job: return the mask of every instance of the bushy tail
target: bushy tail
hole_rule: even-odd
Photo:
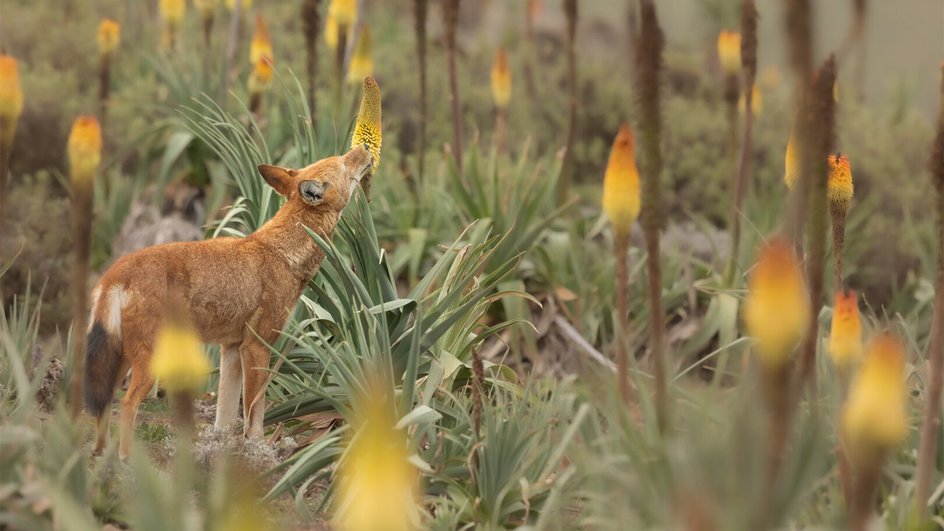
[[[98,417],[108,408],[114,393],[121,364],[121,338],[108,334],[101,321],[95,320],[88,335],[84,386],[86,407],[92,415]]]

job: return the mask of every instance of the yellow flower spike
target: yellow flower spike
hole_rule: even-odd
[[[214,14],[218,6],[218,0],[194,0],[194,4],[197,9],[201,14],[203,18],[208,18]]]
[[[70,175],[73,183],[86,185],[91,183],[99,166],[101,158],[102,141],[100,125],[96,117],[91,115],[82,115],[75,119],[68,139],[67,148],[70,166]]]
[[[325,42],[329,49],[333,51],[337,50],[338,40],[338,27],[337,22],[332,13],[329,11],[326,17],[324,33]]]
[[[835,366],[841,370],[846,370],[860,360],[862,354],[861,321],[857,301],[857,295],[853,290],[846,293],[836,292],[829,342],[827,350],[829,355]]]
[[[792,189],[797,177],[798,169],[798,163],[795,138],[792,130],[786,147],[784,163],[784,182],[788,189]]]
[[[336,518],[337,529],[344,531],[405,531],[417,528],[418,517],[417,504],[417,475],[415,469],[410,463],[406,436],[403,430],[395,429],[396,417],[390,400],[365,400],[359,415],[352,420],[353,436],[340,463],[338,474],[339,485]]]
[[[250,47],[250,64],[257,65],[264,56],[267,56],[274,59],[274,55],[267,25],[264,19],[260,14],[256,14],[255,19],[254,31]]]
[[[845,155],[837,153],[830,155],[828,159],[830,171],[828,182],[828,187],[827,196],[830,202],[846,209],[850,206],[854,193],[854,187],[849,159]]]
[[[768,66],[763,69],[761,76],[761,84],[769,90],[775,90],[781,85],[781,74],[778,68],[774,66]]]
[[[722,30],[718,35],[717,44],[718,57],[723,70],[730,75],[734,75],[738,74],[741,66],[741,37],[740,33],[726,30]]]
[[[770,368],[780,367],[788,361],[795,346],[803,337],[809,324],[810,308],[804,277],[792,247],[786,240],[776,239],[763,246],[749,279],[749,293],[744,304],[743,318],[749,335],[755,339],[755,350],[764,365]]]
[[[252,8],[253,0],[241,0],[241,9],[246,12]],[[225,4],[226,4],[227,9],[231,11],[235,9],[235,0],[226,0]]]
[[[185,12],[186,6],[185,0],[160,0],[159,7],[160,18],[167,24],[174,27],[178,26],[183,18]]]
[[[637,220],[640,210],[640,179],[635,159],[633,134],[628,124],[624,123],[621,126],[612,146],[604,177],[602,204],[603,210],[617,234],[628,234],[633,224]]]
[[[763,96],[757,84],[752,85],[751,95],[752,97],[751,106],[752,112],[755,117],[759,116],[763,110]],[[743,94],[739,97],[738,106],[739,112],[743,113],[745,110],[745,98]]]
[[[382,125],[381,121],[382,113],[381,91],[377,82],[373,77],[368,77],[363,81],[362,97],[352,138],[352,146],[366,144],[372,156],[371,176],[379,166],[382,141]]]
[[[848,397],[841,413],[841,424],[843,435],[852,456],[863,457],[893,448],[905,440],[908,430],[908,420],[906,414],[906,391],[904,379],[905,356],[903,347],[898,339],[889,335],[881,335],[872,342],[867,355],[851,384]]]
[[[18,120],[22,112],[24,99],[19,77],[17,60],[13,57],[8,55],[0,55],[0,143],[9,147],[12,142]]]
[[[274,69],[272,59],[267,56],[262,56],[256,62],[248,81],[248,91],[250,95],[257,94],[261,94],[267,92],[270,87]]]
[[[372,39],[370,30],[367,25],[363,25],[360,30],[354,52],[350,62],[348,73],[348,82],[355,85],[361,83],[364,79],[373,75],[374,71],[374,63],[372,55]]]
[[[349,28],[356,22],[357,16],[357,7],[356,0],[332,0],[328,10],[328,17],[333,19],[338,26],[345,26]]]
[[[511,95],[511,75],[508,63],[507,51],[501,47],[497,49],[491,73],[491,83],[493,99],[497,108],[502,109],[507,108]]]
[[[118,22],[112,19],[106,18],[100,21],[97,33],[97,38],[100,54],[103,56],[111,55],[117,48],[120,40],[120,26]]]
[[[162,386],[172,393],[188,392],[195,392],[200,389],[211,369],[202,349],[200,338],[194,329],[178,324],[167,324],[158,332],[154,345],[154,353],[149,366],[152,376],[160,380]]]

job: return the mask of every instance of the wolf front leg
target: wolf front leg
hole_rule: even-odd
[[[220,360],[220,375],[218,389],[215,425],[217,429],[229,428],[235,421],[237,416],[242,384],[242,364],[238,344],[222,346]]]
[[[253,337],[245,340],[239,348],[239,352],[242,366],[243,380],[244,432],[247,438],[257,438],[263,436],[263,423],[265,411],[265,392],[269,377],[268,369],[270,357],[269,347],[257,338]]]

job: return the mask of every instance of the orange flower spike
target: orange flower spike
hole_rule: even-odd
[[[788,189],[792,189],[797,177],[798,169],[798,163],[795,138],[792,130],[786,147],[784,163],[784,182]]]
[[[171,27],[177,27],[183,18],[186,8],[186,2],[183,0],[160,0],[159,7],[159,12],[162,19]]]
[[[333,13],[329,10],[325,21],[324,34],[325,42],[330,50],[335,51],[338,45],[338,25]]]
[[[382,395],[376,395],[364,400],[354,411],[355,416],[351,420],[351,439],[339,463],[337,474],[338,482],[337,504],[334,517],[336,528],[342,531],[407,531],[418,528],[419,514],[417,508],[419,495],[417,470],[409,461],[410,453],[406,432],[396,426],[396,416],[391,400],[384,400]]]
[[[255,21],[254,31],[250,47],[250,64],[257,65],[262,57],[267,56],[274,59],[273,50],[267,25],[264,19],[260,14],[256,14]]]
[[[612,146],[604,177],[602,204],[603,210],[613,226],[615,232],[619,234],[628,234],[639,215],[641,203],[640,196],[640,179],[635,159],[633,134],[629,126],[624,122],[621,126]]]
[[[17,60],[13,57],[8,55],[0,55],[0,140],[5,144],[12,143],[17,123],[23,109],[24,99],[19,77]]]
[[[889,335],[881,335],[871,343],[867,356],[851,384],[848,397],[842,411],[841,424],[844,437],[854,457],[866,457],[874,453],[891,449],[903,442],[909,429],[906,408],[907,393],[904,378],[905,355],[903,347],[898,339]]]
[[[267,92],[270,86],[274,71],[272,59],[268,56],[264,55],[257,60],[248,81],[248,92],[251,94],[261,94]]]
[[[491,73],[491,83],[493,99],[497,108],[502,109],[507,108],[511,95],[511,75],[508,63],[507,51],[503,48],[498,48],[495,57]]]
[[[751,92],[751,105],[752,113],[755,117],[760,116],[763,110],[763,96],[757,84],[753,84]],[[739,96],[738,105],[738,109],[741,113],[745,112],[745,98],[743,94]]]
[[[75,184],[89,184],[93,180],[101,159],[102,142],[100,125],[96,117],[89,115],[85,115],[75,118],[68,140],[67,149],[69,158],[71,178]]]
[[[373,76],[374,72],[374,62],[372,54],[372,38],[370,28],[365,24],[361,27],[350,63],[348,71],[348,81],[350,84],[359,85],[363,82],[365,78]]]
[[[828,353],[835,366],[841,370],[846,370],[851,366],[859,361],[862,355],[861,320],[857,302],[857,295],[853,290],[846,293],[836,293],[828,349]]]
[[[196,8],[201,12],[202,18],[209,18],[213,16],[218,6],[218,0],[194,0],[194,4]]]
[[[120,27],[119,23],[112,19],[105,18],[100,21],[97,33],[97,38],[100,54],[103,56],[110,56],[117,48],[120,41]]]
[[[842,154],[837,153],[829,156],[828,160],[830,171],[827,196],[830,202],[847,210],[851,203],[854,193],[854,187],[850,163],[848,157]]]
[[[754,267],[749,280],[749,293],[744,304],[743,318],[749,335],[755,339],[756,352],[767,367],[776,368],[787,362],[794,347],[803,337],[809,324],[810,308],[804,276],[791,245],[785,240],[778,239],[770,242],[761,249],[758,261]]]
[[[718,35],[717,46],[719,61],[724,71],[730,75],[738,75],[741,64],[741,37],[740,33],[726,30],[722,30]]]
[[[254,0],[241,0],[241,8],[243,11],[247,11],[251,9]],[[229,11],[233,11],[235,8],[235,0],[226,0],[225,3],[226,6]]]
[[[332,0],[329,6],[328,13],[328,17],[332,17],[338,26],[345,26],[349,28],[357,21],[357,4],[356,0]]]

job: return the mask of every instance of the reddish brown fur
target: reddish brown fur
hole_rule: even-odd
[[[120,457],[128,457],[134,421],[139,404],[154,384],[148,370],[155,335],[163,321],[163,308],[167,307],[169,293],[181,293],[189,316],[204,342],[222,344],[217,426],[227,426],[235,420],[241,379],[244,393],[244,433],[250,437],[261,436],[265,408],[264,397],[270,353],[266,343],[273,344],[308,281],[317,273],[324,255],[303,227],[307,227],[329,239],[354,187],[370,166],[370,154],[361,146],[343,156],[327,158],[298,171],[263,165],[258,168],[267,182],[288,200],[273,218],[256,232],[244,238],[225,238],[154,246],[122,257],[103,275],[94,292],[90,331],[96,324],[105,328],[107,339],[96,344],[120,346],[120,355],[110,356],[90,349],[88,366],[99,369],[86,375],[91,392],[110,400],[116,382],[103,377],[102,363],[117,367],[117,380],[131,370],[131,383],[121,403]],[[98,414],[99,432],[95,450],[101,452],[107,440],[108,406],[101,412],[89,401],[93,414]],[[301,190],[319,189],[323,183],[323,198],[303,198]]]

